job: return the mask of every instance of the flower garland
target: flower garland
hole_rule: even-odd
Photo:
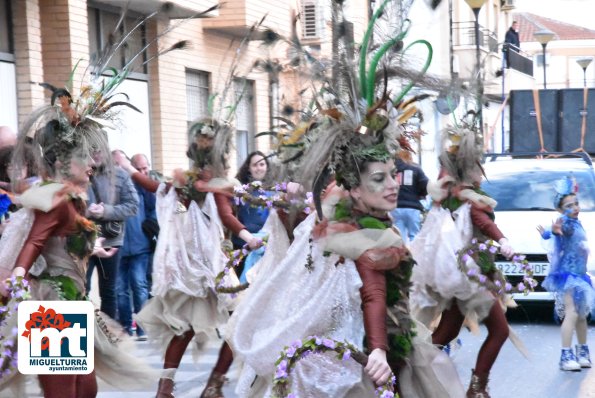
[[[351,358],[363,366],[367,363],[368,357],[354,346],[347,342],[341,342],[330,338],[326,338],[315,336],[310,336],[303,340],[296,340],[290,345],[284,348],[275,364],[276,370],[273,380],[273,398],[298,398],[296,394],[290,392],[289,387],[289,374],[298,361],[314,353],[321,353],[333,351],[337,353],[337,358],[343,361],[347,361]],[[381,386],[376,388],[376,396],[382,398],[398,398],[398,394],[395,391],[396,377],[391,373],[388,382]]]
[[[263,188],[262,182],[258,181],[254,181],[234,188],[235,199],[234,200],[236,205],[241,205],[248,204],[253,207],[274,208],[278,208],[286,210],[295,208],[308,214],[312,211],[313,203],[313,196],[311,192],[307,192],[305,199],[294,199],[288,200],[284,197],[287,193],[287,182],[278,183],[271,187]]]
[[[220,293],[235,294],[248,288],[250,283],[242,283],[236,286],[225,286],[224,278],[229,274],[230,270],[238,266],[244,258],[249,252],[247,243],[241,249],[233,250],[230,245],[224,245],[224,250],[226,253],[229,260],[222,271],[215,277],[215,292]],[[266,240],[263,240],[263,246],[266,246]]]
[[[6,289],[8,293],[6,304],[0,305],[0,329],[4,329],[10,317],[17,315],[18,304],[23,301],[31,298],[28,281],[21,276],[17,277],[13,276],[5,281]],[[13,373],[17,368],[17,348],[16,343],[17,329],[16,327],[11,331],[11,335],[2,336],[0,350],[0,379]]]
[[[523,280],[514,287],[509,283],[504,275],[495,265],[495,256],[500,253],[500,247],[492,240],[488,240],[481,242],[473,238],[470,244],[458,252],[458,262],[460,270],[466,274],[470,279],[484,286],[491,291],[500,296],[513,293],[522,293],[526,295],[533,291],[538,283],[533,277],[533,270],[524,255],[514,253],[512,259],[513,264],[521,268],[524,272]],[[479,267],[479,271],[474,267],[468,267],[469,263],[474,263]]]

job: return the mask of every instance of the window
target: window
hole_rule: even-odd
[[[187,119],[189,127],[195,121],[201,118],[208,116],[208,110],[209,94],[210,90],[209,83],[210,78],[209,73],[201,71],[190,70],[186,69],[186,89],[187,111]]]
[[[13,62],[15,57],[13,55],[14,51],[12,24],[11,0],[0,0],[0,60],[4,59]]]
[[[313,2],[304,2],[302,6],[302,27],[303,37],[307,39],[312,39],[319,38],[319,34],[317,4]]]
[[[119,40],[124,34],[128,34],[140,22],[141,18],[132,16],[126,17],[121,25],[116,29],[120,17],[119,13],[96,8],[88,8],[89,28],[89,41],[91,57],[97,57],[100,51],[110,39],[110,36],[114,35],[111,40]],[[143,74],[147,73],[146,65],[142,65],[147,59],[147,50],[141,51],[147,45],[145,25],[135,29],[126,40],[126,44],[121,46],[109,61],[108,66],[120,69],[132,60],[132,71]],[[133,58],[140,53],[142,54],[133,61]]]
[[[235,114],[236,118],[236,138],[237,164],[241,165],[250,152],[254,150],[254,85],[253,81],[242,79],[236,79],[234,82],[234,92],[237,105]]]

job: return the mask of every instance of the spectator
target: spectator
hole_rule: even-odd
[[[153,212],[151,216],[144,219],[142,225],[142,230],[149,240],[151,247],[150,257],[148,262],[146,278],[148,286],[149,298],[151,297],[152,275],[153,254],[155,250],[159,232],[159,226],[157,221],[155,212]],[[154,170],[151,170],[149,161],[146,155],[140,153],[132,156],[131,161],[132,166],[142,174],[148,176],[155,181],[164,182],[165,180],[162,174]],[[155,206],[155,197],[154,193],[144,190],[153,197],[153,209]],[[138,190],[139,185],[135,183]]]
[[[137,212],[139,200],[136,191],[128,173],[118,167],[113,168],[113,177],[106,165],[112,162],[109,153],[106,159],[102,153],[95,153],[95,161],[96,165],[94,174],[91,178],[91,184],[87,191],[88,201],[87,216],[103,227],[102,235],[106,238],[103,246],[107,248],[120,248],[123,243],[125,228],[125,219],[134,216]],[[118,266],[121,256],[119,251],[114,255],[107,259],[94,256],[90,258],[87,274],[87,293],[91,287],[91,278],[94,268],[98,267],[99,294],[101,299],[101,310],[113,319],[117,319],[117,296],[116,291]],[[106,223],[110,221],[120,221],[121,229],[117,235],[109,237],[105,231]]]
[[[506,32],[503,50],[505,56],[507,67],[508,69],[510,66],[510,60],[509,55],[511,50],[517,53],[520,51],[520,41],[518,31],[518,25],[517,21],[513,21],[511,26],[507,32]]]
[[[117,291],[119,320],[127,333],[133,336],[132,321],[132,311],[139,313],[149,296],[149,287],[147,279],[147,271],[152,251],[150,239],[143,232],[143,223],[149,218],[156,222],[155,205],[155,195],[134,182],[135,188],[139,198],[138,210],[135,216],[129,217],[126,221],[124,239],[121,250],[121,258],[118,271]],[[141,167],[136,169],[147,176],[149,171],[148,161],[144,155],[140,154],[134,156]],[[143,341],[147,339],[145,332],[137,325],[136,333],[139,340]],[[127,156],[123,152],[119,151],[123,156]],[[130,294],[132,292],[132,308]]]
[[[248,155],[246,159],[238,171],[236,178],[243,184],[247,184],[254,181],[264,181],[267,176],[269,169],[269,162],[263,152],[255,151]],[[246,229],[257,236],[262,238],[264,235],[259,233],[268,218],[269,213],[269,209],[265,207],[256,207],[248,203],[242,203],[236,206],[237,216],[238,220],[245,225]],[[242,283],[246,282],[245,273],[264,253],[264,246],[243,259],[241,263],[236,268],[236,272]],[[236,235],[232,235],[232,242],[235,249],[240,249],[247,243]],[[247,261],[248,269],[244,269]],[[268,192],[264,194],[269,195],[272,193]]]
[[[397,208],[391,212],[395,225],[400,231],[405,242],[411,242],[420,230],[421,222],[421,214],[424,208],[420,200],[424,198],[427,194],[427,188],[428,179],[421,168],[413,163],[411,153],[407,151],[401,151],[400,156],[396,161],[396,165],[398,172],[397,177],[400,187],[398,195]]]

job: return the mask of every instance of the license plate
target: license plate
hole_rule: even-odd
[[[525,273],[521,266],[510,262],[499,262],[495,264],[501,271],[504,275],[524,275]],[[529,263],[533,270],[533,276],[547,276],[549,267],[549,263]]]

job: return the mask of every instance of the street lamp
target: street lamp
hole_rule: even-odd
[[[546,47],[549,42],[554,38],[554,33],[546,29],[541,30],[534,33],[534,38],[542,45],[543,53],[543,59],[544,89],[547,89],[546,82]]]
[[[581,58],[576,60],[577,64],[583,69],[584,75],[584,85],[585,89],[587,87],[586,80],[586,71],[588,67],[593,60],[593,57],[584,57],[586,58]]]
[[[480,68],[481,68],[480,45],[479,28],[479,24],[478,20],[480,11],[482,6],[486,3],[486,0],[464,0],[470,7],[473,11],[475,18],[475,34],[476,56],[477,82],[477,96],[476,100],[477,112],[477,116],[479,123],[479,131],[481,135],[483,132],[483,122],[482,111],[483,107],[482,103],[483,87]]]

